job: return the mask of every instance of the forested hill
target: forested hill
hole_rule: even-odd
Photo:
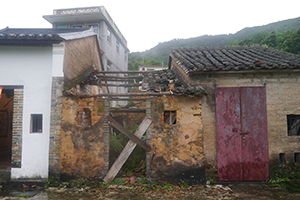
[[[300,26],[300,17],[297,18],[281,21],[262,26],[258,26],[249,28],[245,28],[241,30],[234,34],[225,35],[214,35],[216,36],[207,35],[186,39],[173,39],[173,40],[161,43],[154,47],[149,50],[142,52],[133,52],[129,54],[129,69],[136,68],[136,65],[140,64],[142,60],[144,60],[144,64],[153,65],[161,64],[162,60],[164,65],[168,65],[168,57],[171,52],[172,48],[183,47],[219,47],[224,46],[239,45],[239,43],[247,38],[250,38],[259,33],[266,33],[270,33],[275,32],[276,34],[283,33],[290,31],[296,31]]]

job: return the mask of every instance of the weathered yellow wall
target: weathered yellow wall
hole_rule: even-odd
[[[287,131],[287,114],[293,114],[300,115],[300,71],[286,72],[261,72],[257,71],[252,73],[204,73],[193,76],[191,78],[194,82],[203,86],[208,94],[207,96],[203,96],[202,107],[202,114],[204,133],[204,147],[205,159],[208,165],[215,167],[217,166],[216,149],[216,133],[215,110],[215,87],[231,87],[254,86],[262,86],[266,84],[268,132],[269,152],[270,164],[273,163],[279,162],[279,153],[285,153],[288,162],[294,162],[294,153],[300,152],[300,136],[288,136]]]
[[[203,159],[204,161],[203,152],[203,145],[201,105],[200,97],[172,96],[167,97],[161,97],[152,102],[152,118],[153,122],[151,128],[151,148],[154,144],[156,147],[156,154],[154,158],[152,168],[160,180],[167,179],[173,180],[184,179],[188,179],[190,174],[191,173],[201,182],[203,178]],[[169,111],[171,110],[176,110],[177,119],[176,124],[170,125],[164,123],[164,111]],[[198,169],[199,171],[195,173]]]
[[[104,144],[103,133],[104,114],[103,109],[103,103],[96,100],[98,99],[90,98],[83,99],[71,98],[67,98],[63,98],[62,117],[62,127],[60,136],[61,140],[60,160],[61,159],[60,165],[62,178],[84,177],[86,178],[95,176],[100,177],[104,175],[103,169],[105,164],[104,160],[104,156],[108,156],[107,151],[108,146]],[[91,125],[86,127],[78,123],[78,113],[88,108],[91,112]]]

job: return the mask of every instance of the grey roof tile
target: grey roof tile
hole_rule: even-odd
[[[204,48],[181,48],[173,49],[171,56],[182,67],[186,70],[190,72],[199,71],[217,71],[238,70],[261,69],[300,69],[300,56],[298,55],[282,51],[276,49],[268,48],[264,46],[241,46],[237,47],[226,47]]]

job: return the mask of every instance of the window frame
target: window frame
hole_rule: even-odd
[[[300,115],[296,115],[294,114],[292,115],[287,115],[287,132],[288,136],[300,136]],[[290,130],[295,128],[299,128],[297,130],[292,132],[292,130]]]
[[[30,117],[30,133],[43,133],[43,114],[31,114]]]
[[[177,120],[177,111],[175,110],[165,110],[164,113],[163,118],[164,116],[164,124],[172,125],[176,124]],[[172,122],[172,123],[169,122],[173,121]],[[167,119],[165,118],[168,117]]]

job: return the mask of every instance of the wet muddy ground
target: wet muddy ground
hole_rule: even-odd
[[[137,184],[105,185],[107,186],[91,187],[88,186],[80,188],[76,187],[72,188],[68,187],[67,188],[61,187],[52,187],[45,189],[37,187],[38,188],[31,188],[15,189],[14,193],[7,193],[8,196],[2,196],[0,199],[6,200],[15,199],[47,200],[70,200],[68,199],[77,200],[82,200],[101,199],[108,200],[112,199],[116,200],[120,199],[137,199],[183,199],[189,200],[198,199],[253,199],[257,200],[264,199],[282,199],[289,200],[300,199],[300,191],[293,191],[277,185],[273,185],[265,183],[226,183],[226,184],[184,186],[176,186],[168,184],[153,185],[149,192],[147,185]]]

